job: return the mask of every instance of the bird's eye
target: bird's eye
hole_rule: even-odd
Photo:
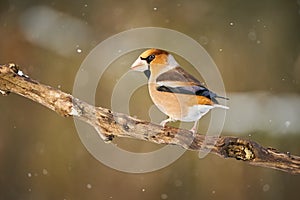
[[[152,55],[148,56],[147,61],[150,62],[155,58],[155,55],[154,54],[150,54]]]
[[[150,63],[155,57],[155,55],[153,54],[149,55],[148,57],[144,58],[141,57],[142,60],[146,60],[146,61],[149,65]]]

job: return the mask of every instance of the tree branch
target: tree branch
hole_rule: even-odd
[[[217,137],[198,134],[194,136],[189,131],[168,126],[164,127],[120,113],[114,112],[108,109],[99,107],[95,107],[72,96],[57,89],[39,83],[23,73],[16,64],[11,63],[4,65],[0,65],[0,93],[6,95],[11,92],[25,97],[39,103],[65,117],[72,116],[77,118],[93,126],[102,138],[107,140],[111,140],[115,137],[127,137],[151,142],[159,144],[172,144],[180,146],[188,150],[199,151],[203,151],[207,150],[224,158],[235,158],[249,164],[263,167],[276,169],[293,174],[300,174],[300,157],[292,155],[289,153],[282,153],[273,148],[266,148],[254,141],[230,136],[223,136]]]

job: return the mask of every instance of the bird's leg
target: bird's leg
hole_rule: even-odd
[[[174,121],[174,119],[170,117],[168,118],[167,119],[162,121],[160,124],[161,126],[165,127],[166,123]]]
[[[193,127],[191,127],[193,128],[189,130],[193,133],[193,135],[196,133],[198,124],[198,120],[197,119],[194,123]]]

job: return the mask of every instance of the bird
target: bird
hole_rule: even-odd
[[[171,54],[165,50],[152,48],[153,49],[148,49],[141,54],[131,66],[131,70],[139,71],[144,73],[148,79],[148,88],[150,96],[153,102],[158,108],[158,109],[169,117],[159,124],[164,127],[169,122],[177,121],[177,120],[185,122],[194,122],[194,124],[190,131],[195,135],[199,119],[210,111],[211,109],[216,108],[229,109],[229,107],[219,104],[217,98],[229,100],[227,97],[220,96],[210,90],[201,82],[182,68]]]

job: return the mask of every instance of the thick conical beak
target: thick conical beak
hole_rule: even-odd
[[[144,71],[148,69],[148,63],[144,60],[143,60],[140,58],[139,58],[131,65],[131,69],[134,70],[143,72]]]

